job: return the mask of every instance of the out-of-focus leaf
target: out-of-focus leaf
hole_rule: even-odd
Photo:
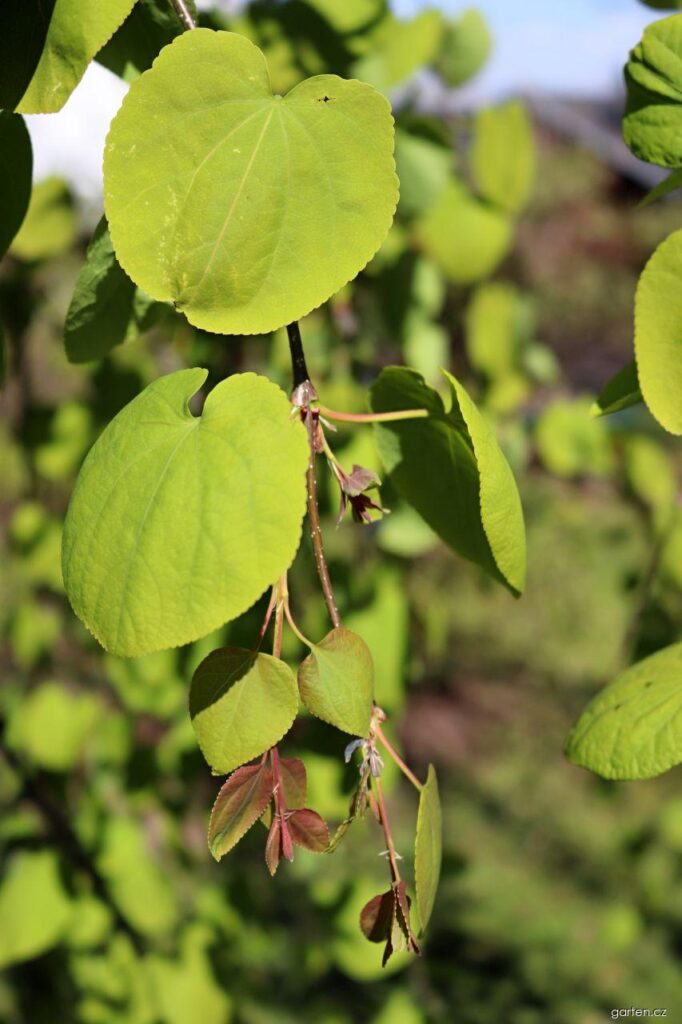
[[[375,699],[385,711],[396,711],[401,706],[404,696],[405,659],[407,650],[408,626],[408,603],[400,575],[386,566],[376,573],[375,586],[371,601],[346,615],[345,622],[348,627],[363,637],[372,654],[375,673]]]
[[[284,662],[271,656],[234,648],[224,648],[214,652],[205,659],[194,674],[190,690],[190,714],[201,750],[215,774],[225,774],[258,756],[279,742],[291,726],[298,710],[298,690],[294,675]]]
[[[340,729],[356,736],[366,736],[369,729],[374,691],[374,669],[370,651],[362,638],[347,628],[340,627],[332,630],[320,643],[313,646],[310,654],[299,667],[298,681],[303,703],[313,714]]]
[[[643,399],[639,384],[636,364],[633,360],[611,378],[602,390],[592,408],[593,415],[600,416],[612,414],[641,403]]]
[[[528,203],[532,190],[536,172],[536,154],[531,120],[524,105],[518,101],[511,101],[496,107],[483,107],[476,116],[471,162],[474,180],[482,196],[503,210],[513,214],[519,214]]]
[[[420,796],[415,845],[415,877],[417,904],[422,931],[425,931],[431,916],[439,883],[442,855],[442,816],[437,777],[433,765],[429,765],[427,780],[421,792]]]
[[[682,761],[682,644],[675,644],[645,659],[622,673],[591,701],[568,738],[566,750],[570,761],[609,779],[643,779],[659,775]]]
[[[172,959],[153,954],[146,959],[145,966],[156,1000],[157,1013],[164,1024],[186,1024],[190,1021],[199,1021],[203,1024],[226,1024],[231,1018],[231,999],[215,976],[207,948],[211,934],[195,926],[183,936],[183,950],[179,959]]]
[[[477,9],[469,8],[462,12],[460,16],[446,23],[439,56],[435,66],[447,84],[453,87],[459,87],[477,74],[488,60],[492,47],[492,39],[488,25],[484,17]]]
[[[373,34],[368,51],[353,67],[352,72],[354,76],[385,92],[406,81],[414,74],[433,61],[439,49],[443,28],[442,13],[434,9],[425,9],[408,21],[390,16],[384,19]]]
[[[0,110],[0,259],[4,255],[21,226],[28,209],[31,193],[33,161],[31,141],[23,117]],[[0,373],[0,386],[2,386],[4,374]]]
[[[637,157],[652,163],[676,169],[682,165],[682,16],[674,15],[654,22],[645,29],[641,42],[632,50],[625,71],[627,90],[627,101],[623,124],[623,132],[626,143]]]
[[[438,537],[415,510],[406,505],[394,511],[382,521],[378,536],[378,544],[384,551],[407,559],[417,557],[434,549],[439,542]]]
[[[492,273],[506,255],[512,239],[512,221],[504,211],[490,206],[472,196],[461,182],[452,179],[424,217],[414,225],[416,240],[425,253],[434,260],[452,282],[459,284],[470,284]]]
[[[659,527],[664,530],[669,526],[676,498],[678,487],[676,470],[673,463],[663,447],[655,441],[645,436],[634,436],[627,439],[625,450],[625,465],[628,482],[634,492],[651,510]]]
[[[26,215],[18,232],[11,243],[10,252],[18,258],[29,262],[50,259],[60,255],[72,246],[77,229],[76,216],[71,195],[65,183],[59,177],[50,177],[34,186]]]
[[[97,0],[57,0],[45,5],[51,12],[45,33],[42,25],[41,10],[36,11],[36,5],[24,3],[16,12],[10,3],[8,12],[3,9],[0,19],[0,37],[7,35],[32,36],[32,30],[27,23],[34,22],[38,18],[41,30],[42,52],[24,92],[15,108],[24,113],[48,113],[60,110],[80,80],[91,60],[124,20],[132,8],[135,0],[109,0],[104,4]]]
[[[59,876],[59,866],[55,854],[49,851],[16,853],[11,859],[0,887],[0,968],[39,956],[58,943],[64,934],[71,918],[73,906],[64,889]]]
[[[604,423],[590,415],[591,405],[589,399],[578,398],[574,399],[558,399],[545,407],[536,424],[535,439],[540,457],[549,471],[561,477],[571,477],[589,473],[598,476],[608,475],[615,465],[608,431]]]
[[[264,378],[247,372],[224,379],[208,394],[201,417],[192,416],[187,404],[206,379],[207,370],[190,368],[157,379],[118,414],[98,439],[82,467],[65,521],[62,564],[66,590],[75,611],[106,649],[122,656],[140,655],[195,640],[246,611],[289,566],[298,547],[305,504],[305,471],[309,455],[305,427],[291,418],[289,401],[283,391]]]
[[[422,216],[438,198],[448,182],[453,162],[453,155],[450,150],[432,141],[410,133],[399,128],[396,133],[396,148],[395,153],[396,167],[400,183],[399,213],[408,218]]]
[[[665,429],[676,435],[682,434],[682,404],[679,399],[682,389],[682,351],[679,341],[678,324],[682,315],[682,293],[677,285],[682,276],[682,231],[676,231],[659,246],[647,264],[640,278],[635,299],[635,346],[639,384],[645,401],[652,414]],[[682,14],[679,17],[682,43]],[[682,54],[679,71],[682,77]]]
[[[386,0],[344,0],[343,4],[335,0],[307,0],[308,5],[320,12],[333,27],[341,33],[353,33],[370,26],[386,14],[388,10]]]
[[[482,285],[474,292],[466,313],[466,338],[467,354],[472,365],[491,379],[508,375],[517,363],[520,350],[520,297],[516,288],[507,282],[490,282]]]
[[[8,732],[8,743],[34,765],[54,771],[64,772],[73,768],[81,758],[101,710],[98,700],[91,695],[70,693],[61,683],[47,682],[23,698],[11,719]]]
[[[272,796],[273,788],[272,772],[264,763],[246,766],[236,770],[221,788],[212,810],[208,833],[209,847],[214,858],[218,860],[233,848],[262,815]]]
[[[374,412],[386,412],[404,409],[426,409],[429,417],[381,424],[376,427],[380,454],[393,483],[402,495],[450,547],[479,566],[518,595],[523,589],[525,574],[525,535],[522,510],[514,478],[491,429],[459,382],[444,371],[450,393],[451,405],[447,412],[439,395],[413,370],[392,367],[383,371],[372,388],[371,401]]]

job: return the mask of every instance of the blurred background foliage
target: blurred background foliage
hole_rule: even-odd
[[[156,376],[190,364],[210,367],[209,386],[230,372],[255,368],[289,388],[287,337],[222,338],[195,331],[169,308],[130,313],[97,362],[68,362],[63,343],[63,323],[91,230],[62,180],[37,182],[27,218],[0,270],[4,381],[0,430],[0,728],[0,852],[0,1020],[5,1024],[294,1024],[447,1024],[597,1024],[613,1006],[666,1006],[671,1020],[682,1008],[682,982],[676,961],[682,939],[682,807],[677,772],[644,784],[608,784],[567,765],[560,753],[566,732],[589,697],[628,662],[679,638],[682,609],[682,516],[677,505],[680,460],[641,405],[604,420],[589,413],[603,382],[631,358],[632,291],[643,260],[681,215],[674,202],[638,209],[639,185],[513,100],[489,109],[445,114],[423,109],[418,85],[426,73],[445,94],[471,80],[494,51],[485,21],[472,9],[447,19],[434,9],[399,20],[381,0],[257,0],[231,19],[208,13],[203,23],[244,32],[266,51],[278,92],[321,70],[362,77],[394,98],[402,195],[395,225],[379,254],[355,283],[301,324],[310,366],[324,405],[364,412],[368,386],[383,365],[408,362],[436,386],[442,364],[460,376],[493,420],[520,483],[529,534],[529,582],[518,603],[448,551],[388,487],[381,494],[391,514],[370,528],[333,523],[339,497],[330,478],[321,479],[328,553],[345,622],[368,640],[377,665],[377,697],[416,770],[438,765],[445,811],[445,870],[425,957],[409,966],[398,956],[386,972],[357,929],[358,912],[381,878],[372,821],[355,825],[339,853],[321,858],[303,852],[271,882],[262,860],[262,837],[251,833],[226,862],[213,864],[204,838],[217,785],[197,750],[186,709],[188,679],[201,658],[219,642],[251,644],[264,612],[260,605],[232,626],[185,648],[125,661],[104,654],[67,608],[59,566],[60,528],[79,463],[109,418]],[[332,819],[344,818],[353,779],[338,732],[307,719],[288,742],[306,757],[313,808]],[[99,57],[104,65],[131,81],[176,30],[159,3],[143,0]],[[304,544],[290,576],[294,611],[307,635],[321,636],[326,626],[310,553]],[[343,464],[379,467],[370,428],[339,429],[333,444]],[[415,806],[412,791],[387,770],[399,848],[408,853]],[[284,656],[299,659],[299,643],[289,636]]]

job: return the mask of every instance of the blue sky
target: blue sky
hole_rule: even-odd
[[[637,42],[645,25],[655,19],[657,13],[633,0],[456,0],[393,0],[394,10],[406,15],[436,4],[453,15],[469,6],[478,6],[488,18],[496,42],[490,64],[468,91],[480,99],[491,100],[516,92],[538,90],[589,95],[609,93],[619,87],[622,66],[630,48]],[[97,212],[101,205],[101,161],[107,127],[123,98],[125,86],[95,63],[62,112],[54,115],[38,115],[27,118],[34,145],[36,180],[54,172],[66,176]],[[217,0],[228,8],[235,0]],[[215,0],[200,0],[200,6],[211,5]]]

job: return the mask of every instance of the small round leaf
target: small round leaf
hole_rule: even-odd
[[[298,710],[298,694],[294,675],[284,662],[271,656],[237,648],[225,648],[214,651],[200,664],[193,677],[190,690],[190,713],[200,749],[215,774],[226,774],[257,757],[279,742],[292,725]]]
[[[360,636],[345,628],[340,627],[332,630],[320,643],[311,648],[311,653],[299,667],[298,680],[302,701],[312,714],[341,730],[357,736],[366,736],[369,729],[374,688],[374,670],[370,650]]]

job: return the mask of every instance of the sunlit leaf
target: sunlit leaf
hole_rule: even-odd
[[[212,855],[218,860],[233,848],[256,822],[262,814],[272,796],[273,788],[272,774],[266,764],[243,766],[235,771],[221,789],[212,810],[208,833],[208,842]]]
[[[422,216],[436,200],[446,186],[453,164],[453,155],[451,150],[430,140],[411,134],[404,130],[398,130],[396,134],[396,165],[400,183],[400,198],[399,209],[401,214],[407,217]]]
[[[23,118],[17,115],[0,111],[0,258],[5,254],[22,223],[28,209],[31,192],[33,157],[30,138]]]
[[[667,167],[678,168],[682,165],[682,16],[674,15],[653,23],[645,29],[641,42],[632,50],[625,71],[627,90],[627,101],[623,124],[623,132],[626,143],[638,158]]]
[[[310,654],[299,667],[298,680],[303,703],[313,714],[340,729],[356,736],[367,736],[372,710],[374,672],[371,654],[362,638],[347,628],[340,627],[332,630],[320,643],[313,646]]]
[[[568,737],[566,751],[570,761],[609,779],[640,779],[654,777],[682,762],[682,644],[675,644],[647,658],[623,672],[591,702]]]
[[[435,769],[430,764],[426,782],[420,795],[415,846],[415,875],[417,906],[422,930],[425,931],[431,916],[439,882],[442,857],[442,817],[438,785]]]
[[[635,346],[639,384],[645,401],[652,414],[665,429],[676,435],[682,434],[682,349],[679,342],[679,323],[682,316],[682,294],[679,284],[682,274],[682,231],[676,231],[660,245],[648,262],[640,278],[635,301]]]
[[[259,756],[279,742],[291,726],[298,710],[298,692],[294,675],[284,662],[274,657],[236,648],[224,648],[213,652],[200,664],[193,677],[190,692],[190,716],[201,750],[215,774],[225,774]]]
[[[179,37],[161,53],[153,68],[134,82],[109,132],[104,163],[106,212],[117,257],[123,268],[152,298],[173,302],[195,325],[221,333],[263,333],[299,318],[325,301],[363,268],[380,246],[390,226],[398,197],[393,158],[393,126],[388,103],[368,86],[327,75],[309,79],[283,98],[272,95],[263,54],[243,36],[200,28]]]
[[[591,416],[591,404],[589,399],[577,397],[573,399],[557,399],[546,406],[536,422],[535,437],[539,455],[546,468],[555,475],[568,478],[583,475],[606,476],[614,467],[614,457],[608,430],[604,422]]]
[[[13,714],[8,731],[8,743],[33,764],[54,771],[66,771],[74,767],[82,756],[86,742],[101,714],[99,703],[91,694],[80,694],[70,693],[65,686],[56,682],[46,682],[26,696]]]
[[[287,809],[304,809],[307,797],[307,779],[305,765],[299,758],[280,758],[279,764],[282,787]]]
[[[206,378],[206,370],[192,368],[159,378],[118,414],[96,443],[83,465],[70,505],[64,529],[63,570],[67,593],[75,610],[103,646],[118,655],[133,656],[193,641],[247,610],[291,563],[299,542],[305,503],[305,471],[309,454],[304,426],[291,418],[287,396],[268,380],[253,374],[235,375],[219,383],[206,399],[202,415],[194,418],[186,405]]]
[[[46,113],[60,110],[80,80],[91,60],[131,11],[135,0],[107,0],[106,4],[98,0],[57,0],[47,7],[54,7],[43,40],[42,54],[16,109],[24,113]],[[16,22],[17,15],[28,23],[36,18],[35,4],[24,3],[19,12],[7,11],[0,19],[0,36],[24,30]],[[27,24],[25,31],[30,36],[30,28]],[[5,19],[13,19],[13,23],[7,24]]]
[[[466,339],[467,353],[472,366],[490,378],[503,377],[511,373],[519,358],[523,314],[521,298],[516,288],[509,283],[496,281],[482,284],[473,295],[466,312]]]
[[[460,16],[446,23],[441,48],[436,67],[448,85],[455,87],[461,86],[480,71],[489,58],[492,47],[492,39],[486,20],[478,10],[470,8],[463,11]]]
[[[433,61],[438,51],[443,29],[443,20],[440,11],[427,8],[408,20],[390,16],[383,20],[372,35],[368,52],[354,66],[353,75],[386,92],[408,79],[414,74]]]
[[[525,536],[522,508],[513,475],[489,425],[456,379],[445,372],[451,399],[450,409],[446,410],[438,393],[426,385],[420,375],[409,369],[392,367],[382,372],[372,388],[371,401],[374,412],[386,412],[407,409],[427,409],[429,417],[382,424],[376,427],[380,454],[395,487],[445,542],[466,558],[476,563],[516,593],[523,591],[525,572]]]

